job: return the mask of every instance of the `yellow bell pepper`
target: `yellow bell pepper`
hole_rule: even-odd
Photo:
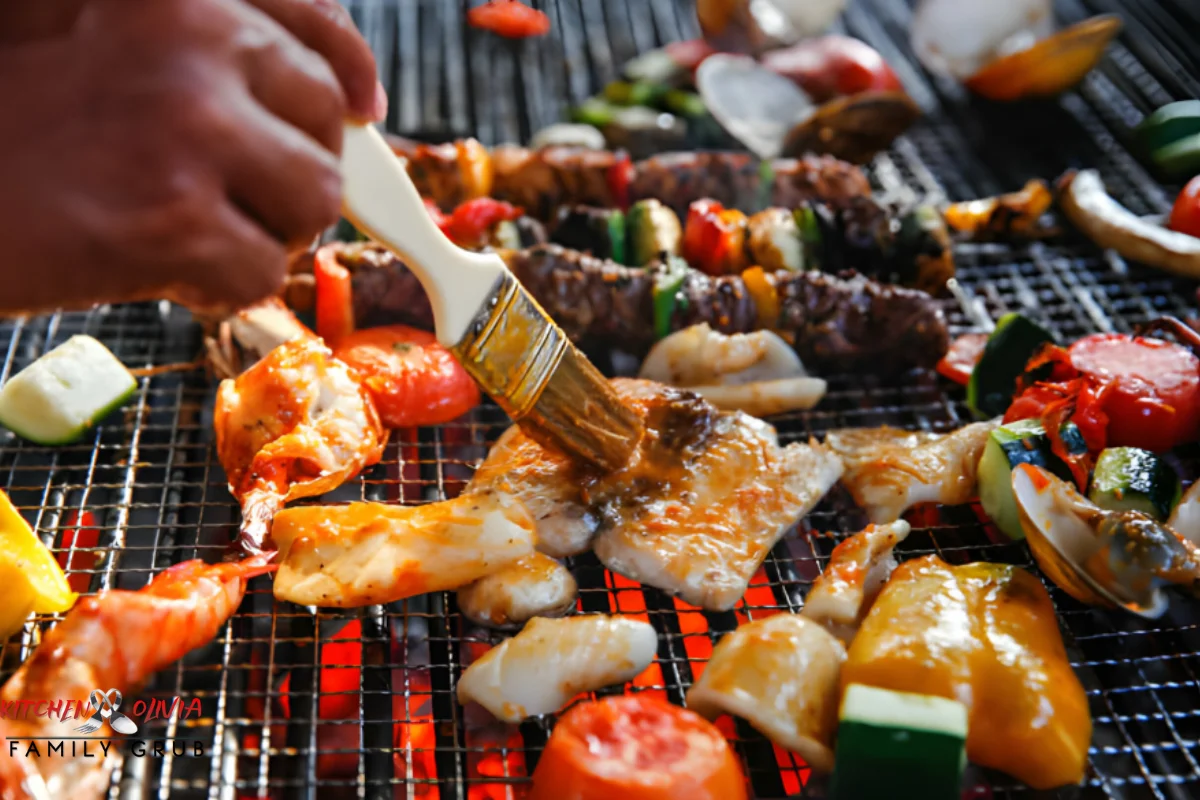
[[[22,626],[30,613],[55,613],[67,611],[75,602],[76,594],[72,592],[64,574],[53,555],[43,544],[4,492],[0,489],[0,640],[8,637]]]

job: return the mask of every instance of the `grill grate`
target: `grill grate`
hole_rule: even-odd
[[[113,782],[113,797],[433,797],[478,799],[520,797],[551,727],[547,721],[504,727],[454,701],[455,683],[464,665],[498,639],[464,622],[445,593],[352,612],[319,612],[272,601],[269,579],[257,579],[239,613],[213,643],[157,677],[140,698],[201,697],[203,717],[149,722],[147,735],[201,741],[205,755],[138,757],[126,746]],[[1178,187],[1162,187],[1129,155],[1130,127],[1158,104],[1200,94],[1200,53],[1192,36],[1200,15],[1189,1],[1064,0],[1057,9],[1064,22],[1117,9],[1127,30],[1079,91],[1052,103],[1002,108],[968,98],[959,87],[929,76],[913,60],[906,34],[910,8],[904,0],[854,0],[841,26],[883,52],[928,116],[872,165],[871,176],[882,192],[957,199],[1014,189],[1033,176],[1052,176],[1068,166],[1098,166],[1114,194],[1138,213],[1162,213]],[[155,572],[189,557],[219,558],[238,520],[211,443],[211,385],[199,372],[145,378],[126,411],[79,445],[51,450],[0,439],[4,486],[87,591],[140,587]],[[390,129],[438,137],[473,133],[487,142],[523,139],[613,78],[624,59],[664,41],[695,36],[695,20],[683,0],[537,0],[552,18],[552,36],[520,45],[474,34],[462,23],[468,2],[358,0],[351,5],[376,52],[392,98]],[[1089,610],[1051,586],[1071,659],[1088,692],[1095,726],[1087,783],[1062,797],[1185,798],[1200,794],[1200,618],[1185,600],[1154,624]],[[954,332],[985,329],[1004,312],[1021,310],[1067,339],[1095,331],[1124,331],[1161,313],[1190,314],[1190,287],[1105,256],[1070,234],[1048,245],[968,245],[958,249],[960,294],[947,306]],[[797,608],[837,541],[863,524],[844,496],[834,494],[773,552],[734,612],[710,615],[605,571],[591,555],[574,560],[582,610],[647,617],[660,634],[658,660],[629,690],[659,693],[676,703],[702,668],[715,640],[741,622]],[[398,433],[379,466],[326,499],[421,503],[456,494],[506,422],[497,408],[487,406],[448,426]],[[75,332],[96,334],[130,366],[189,361],[201,343],[186,314],[164,305],[138,305],[0,323],[4,378]],[[781,439],[792,441],[842,426],[882,424],[944,431],[969,420],[961,394],[929,374],[898,385],[834,375],[821,408],[780,420]],[[1025,547],[996,539],[974,507],[918,511],[903,556],[937,552],[951,562],[986,559],[1033,567]],[[819,796],[804,765],[742,724],[720,723],[741,754],[756,797]],[[11,671],[33,648],[42,625],[30,627],[3,646],[1,667]],[[1000,775],[972,773],[979,796],[1020,797],[1030,792]]]

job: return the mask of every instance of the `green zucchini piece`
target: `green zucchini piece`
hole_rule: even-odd
[[[1027,463],[1046,469],[1064,480],[1071,480],[1071,473],[1066,464],[1054,452],[1041,420],[1029,419],[1002,425],[991,432],[979,464],[978,477],[980,501],[984,510],[1000,530],[1013,540],[1024,538],[1013,493],[1011,473],[1020,464]],[[1064,444],[1072,455],[1084,454],[1088,448],[1074,423],[1066,423],[1061,430],[1061,436]]]
[[[1050,332],[1016,312],[1001,317],[989,338],[982,355],[971,375],[967,389],[967,405],[977,414],[986,418],[1004,414],[1011,402],[1015,391],[1017,378],[1022,375],[1029,360],[1042,345],[1054,342]]]
[[[760,162],[758,170],[758,184],[755,201],[754,211],[765,209],[770,205],[776,177],[773,161],[765,160]]]
[[[1171,103],[1160,108],[1146,117],[1135,129],[1140,141],[1147,151],[1152,152],[1189,136],[1200,133],[1200,100],[1193,99]]]
[[[632,82],[644,82],[660,84],[677,85],[686,80],[689,73],[670,54],[665,48],[659,48],[644,53],[626,62],[623,68],[623,76]]]
[[[656,199],[648,198],[635,202],[625,214],[626,252],[629,266],[643,266],[663,254],[672,255],[678,254],[682,237],[681,223],[674,211]]]
[[[832,800],[902,799],[907,800],[959,800],[963,775],[966,765],[966,740],[968,729],[968,710],[962,703],[941,697],[894,691],[852,683],[847,689],[841,706],[834,773],[831,780],[829,796]]]
[[[1164,459],[1152,452],[1131,447],[1107,448],[1101,452],[1096,464],[1088,497],[1100,507],[1112,510],[1131,510],[1143,512],[1160,521],[1166,521],[1181,498],[1182,490],[1180,478]]]
[[[1200,170],[1200,132],[1178,140],[1172,143],[1151,151],[1151,159],[1160,169],[1171,175],[1191,175]]]
[[[91,336],[76,335],[35,361],[7,382],[0,392],[0,424],[25,439],[44,446],[66,445],[79,440],[92,426],[125,403],[137,388],[137,381],[124,365],[102,344]]]
[[[652,293],[654,330],[658,339],[664,338],[672,332],[672,320],[677,307],[686,307],[686,298],[680,294],[690,269],[686,261],[676,256],[671,256],[656,271]]]

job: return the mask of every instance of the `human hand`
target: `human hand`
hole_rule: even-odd
[[[0,311],[24,311],[163,297],[209,312],[240,307],[278,290],[286,273],[286,250],[304,244],[339,215],[340,191],[337,160],[344,117],[380,118],[386,106],[379,98],[373,58],[341,6],[324,0],[88,0],[67,33],[0,50],[0,94],[7,102],[0,119],[0,239],[6,243],[5,290],[0,293]]]

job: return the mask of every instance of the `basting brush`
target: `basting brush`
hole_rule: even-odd
[[[361,231],[393,251],[418,278],[431,299],[437,337],[482,387],[529,436],[542,444],[607,471],[623,467],[643,433],[642,419],[624,405],[600,372],[579,351],[513,275],[498,254],[469,252],[453,244],[431,219],[402,162],[373,127],[346,124],[341,163],[343,182],[343,215]]]

